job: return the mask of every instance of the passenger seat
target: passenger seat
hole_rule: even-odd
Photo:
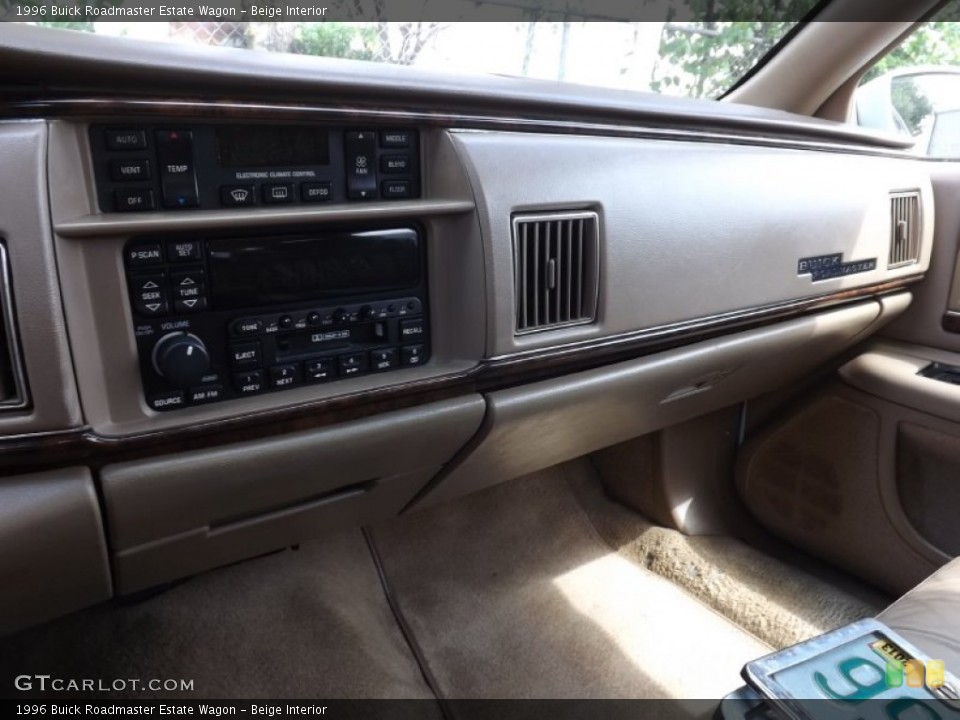
[[[943,660],[947,669],[956,675],[960,675],[960,557],[950,562],[903,596],[880,614],[877,619],[902,635],[930,657]]]

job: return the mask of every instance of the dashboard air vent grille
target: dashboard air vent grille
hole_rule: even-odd
[[[598,289],[599,218],[595,212],[558,212],[546,214],[516,216],[513,220],[513,237],[516,317],[516,334],[522,334],[593,322],[596,316]]]
[[[894,268],[915,263],[919,261],[921,224],[920,219],[920,196],[918,191],[896,193],[891,195],[891,232],[888,268]]]
[[[11,285],[11,275],[6,247],[0,243],[0,411],[21,409],[28,405],[25,376],[21,361]]]

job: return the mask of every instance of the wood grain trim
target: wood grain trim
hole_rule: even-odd
[[[578,344],[489,359],[469,371],[393,386],[368,390],[309,403],[185,427],[122,437],[105,437],[88,428],[66,432],[0,439],[0,475],[81,464],[97,469],[107,464],[254,440],[351,421],[478,392],[488,392],[642,357],[739,331],[754,329],[835,307],[898,292],[923,279],[921,275],[885,283],[653,329]]]
[[[650,125],[639,124],[631,117],[621,123],[603,122],[588,118],[504,114],[500,115],[417,109],[389,109],[331,104],[323,106],[292,103],[256,103],[230,99],[210,100],[172,100],[99,97],[95,98],[59,98],[0,102],[0,117],[19,118],[50,118],[101,119],[122,117],[127,121],[156,117],[207,120],[406,124],[444,129],[495,130],[510,132],[532,132],[706,142],[886,156],[916,160],[899,142],[893,143],[887,138],[844,132],[844,128],[805,128],[788,121],[763,120],[755,127],[733,130],[721,124],[699,125],[652,116]]]
[[[54,228],[59,235],[70,238],[84,238],[159,232],[158,225],[162,224],[163,231],[227,229],[237,227],[268,226],[285,226],[327,220],[347,222],[361,220],[371,223],[408,218],[419,218],[467,213],[476,209],[473,200],[434,199],[423,200],[370,202],[351,206],[340,205],[320,208],[293,206],[278,208],[262,207],[256,212],[228,210],[202,210],[186,213],[92,214],[57,223]]]

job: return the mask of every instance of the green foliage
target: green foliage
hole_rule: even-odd
[[[867,82],[897,68],[922,65],[960,65],[960,23],[943,21],[934,21],[922,26],[891,52],[885,56],[865,75],[863,82]],[[955,13],[960,5],[956,2],[947,7],[946,12]]]
[[[797,19],[806,14],[815,4],[815,0],[688,0],[687,4],[693,17],[704,18],[699,22],[667,22],[662,33],[658,63],[651,80],[650,90],[699,97],[714,97],[720,95],[755,65],[791,28]],[[752,18],[746,22],[735,18]]]
[[[891,103],[901,117],[912,135],[916,136],[921,133],[923,121],[932,114],[934,109],[932,103],[911,78],[903,78],[898,80],[894,80],[891,85]]]
[[[364,60],[372,60],[376,58],[379,45],[376,29],[371,26],[340,22],[306,24],[300,28],[290,47],[290,51],[298,54]]]

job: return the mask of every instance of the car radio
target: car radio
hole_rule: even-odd
[[[225,125],[172,123],[163,125],[91,124],[89,131],[99,207],[104,212],[238,208],[374,200],[396,200],[420,197],[419,134],[412,128],[348,129],[298,125]]]
[[[154,410],[167,410],[425,364],[430,350],[424,247],[420,230],[412,227],[367,230],[326,230],[283,235],[179,237],[148,237],[129,240],[123,251],[142,381],[147,405]]]

